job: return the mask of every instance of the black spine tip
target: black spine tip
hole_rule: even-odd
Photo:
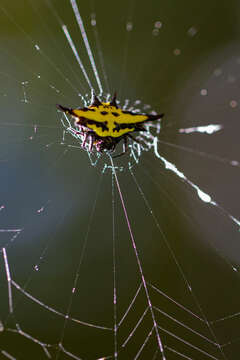
[[[71,113],[72,109],[65,107],[59,104],[56,104],[57,108],[62,111],[66,113]]]
[[[92,106],[96,106],[97,108],[100,104],[101,106],[101,103],[95,94],[94,93],[93,102],[91,105]]]
[[[116,101],[117,93],[115,92],[113,97],[110,103],[110,105],[115,107],[118,108]]]
[[[150,114],[148,115],[148,119],[149,121],[154,120],[158,120],[162,118],[163,118],[164,114],[164,113],[155,115]]]

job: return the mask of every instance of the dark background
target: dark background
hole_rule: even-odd
[[[148,286],[151,302],[178,322],[155,310],[157,323],[167,331],[159,330],[164,345],[166,359],[239,359],[239,302],[240,288],[238,270],[240,258],[239,227],[229,216],[239,219],[239,166],[232,166],[230,160],[239,161],[239,69],[240,65],[239,32],[239,5],[237,1],[108,1],[77,1],[105,93],[117,91],[120,102],[141,100],[141,110],[147,103],[156,111],[165,113],[159,138],[159,154],[172,163],[216,202],[220,206],[212,206],[201,201],[195,190],[165,168],[152,149],[140,156],[140,162],[133,167],[133,172],[143,193],[141,194],[128,169],[129,154],[116,160],[116,165],[125,167],[123,172],[117,172],[142,266],[146,280],[205,321],[202,321]],[[114,338],[112,330],[103,330],[79,324],[47,309],[44,304],[61,313],[86,322],[110,328],[114,327],[113,284],[113,239],[115,244],[117,307],[117,318],[119,323],[142,281],[116,187],[112,194],[112,176],[110,168],[101,176],[103,164],[109,164],[109,157],[103,156],[96,167],[91,165],[87,153],[79,148],[79,144],[68,134],[62,144],[63,128],[55,104],[59,103],[66,106],[83,106],[79,94],[89,94],[90,90],[63,34],[60,22],[66,24],[96,92],[99,90],[69,1],[1,1],[0,6],[0,122],[1,212],[0,247],[6,248],[12,280],[41,303],[36,303],[13,286],[14,314],[9,314],[6,275],[2,255],[0,279],[0,319],[3,324],[0,335],[0,358],[7,359],[6,352],[16,359],[47,359],[46,353],[40,343],[49,344],[47,348],[53,359],[100,359],[114,354]],[[147,305],[146,296],[142,288],[136,301],[118,331],[118,359],[135,359],[153,324],[149,311],[125,347],[122,345],[139,320]],[[212,135],[196,133],[185,135],[178,132],[179,128],[188,128],[219,123],[224,129]],[[158,351],[154,332],[138,358],[146,360],[163,358]],[[220,349],[199,336],[196,332],[221,345],[228,344]],[[71,293],[78,273],[78,283],[70,306]],[[162,22],[162,27],[153,33],[156,21]],[[232,314],[236,315],[223,321],[215,321]],[[58,342],[64,344],[65,352],[59,350]],[[195,333],[181,326],[180,322],[193,329]],[[132,31],[126,31],[126,24],[132,24]],[[195,35],[188,34],[191,28],[197,29]],[[207,96],[200,95],[202,88],[207,90]],[[92,18],[96,19],[96,28],[90,24]],[[16,324],[29,336],[22,335]]]

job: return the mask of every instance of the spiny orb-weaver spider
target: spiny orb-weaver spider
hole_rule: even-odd
[[[87,107],[76,109],[68,108],[61,105],[57,105],[58,108],[65,113],[70,115],[75,118],[75,124],[79,130],[75,132],[83,137],[82,147],[86,149],[86,145],[88,140],[88,149],[91,153],[94,144],[97,152],[102,152],[105,150],[113,152],[115,149],[117,144],[123,139],[123,152],[113,157],[117,157],[126,153],[127,149],[128,138],[130,138],[134,141],[139,142],[129,133],[134,132],[146,131],[144,124],[147,122],[160,119],[165,115],[163,114],[154,115],[150,114],[140,114],[118,108],[116,100],[116,92],[111,101],[106,103],[99,101],[96,95],[94,95],[92,104]]]

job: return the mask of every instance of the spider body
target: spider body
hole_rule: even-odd
[[[144,124],[150,121],[161,119],[164,114],[157,115],[145,114],[140,114],[118,108],[116,101],[116,93],[110,103],[100,102],[98,98],[95,95],[92,104],[88,107],[77,109],[68,108],[61,105],[56,105],[59,109],[75,118],[75,125],[80,129],[76,132],[82,136],[82,147],[85,148],[88,140],[88,148],[91,152],[94,145],[98,152],[109,151],[114,151],[117,144],[122,140],[124,140],[123,151],[119,156],[125,153],[127,149],[128,137],[137,142],[137,140],[132,137],[131,133],[134,132],[146,131]]]

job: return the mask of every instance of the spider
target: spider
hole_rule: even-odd
[[[82,147],[86,149],[87,141],[88,143],[88,149],[91,153],[94,145],[98,153],[99,152],[108,151],[113,152],[120,141],[123,140],[123,152],[113,157],[119,157],[127,152],[128,138],[132,139],[133,141],[138,142],[131,134],[131,132],[147,131],[144,125],[147,122],[160,119],[165,115],[163,114],[154,115],[148,114],[140,114],[118,108],[116,100],[116,92],[111,101],[106,103],[100,101],[95,94],[93,97],[93,101],[91,105],[87,107],[76,109],[68,108],[61,105],[57,105],[58,108],[65,113],[71,115],[75,120],[75,124],[79,130],[75,132],[81,135],[83,140],[82,143]]]

